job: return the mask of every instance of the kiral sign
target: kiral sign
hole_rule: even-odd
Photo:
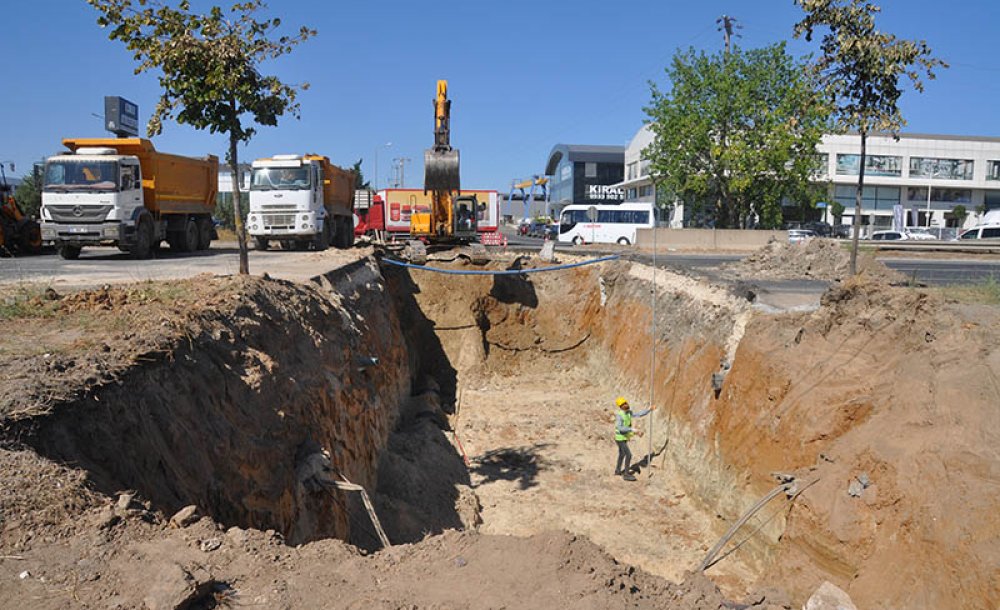
[[[606,200],[610,199],[617,200],[624,200],[624,189],[606,185],[589,185],[587,193],[587,199],[601,199]]]
[[[120,137],[137,136],[139,127],[138,114],[138,105],[118,96],[105,96],[105,123],[106,129]]]

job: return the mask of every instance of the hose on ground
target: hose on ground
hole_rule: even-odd
[[[407,263],[388,258],[381,258],[382,262],[405,268],[423,270],[452,275],[483,275],[487,276],[512,275],[557,271],[620,259],[620,255],[611,255],[591,260],[538,268],[515,270],[469,270],[445,269]]]

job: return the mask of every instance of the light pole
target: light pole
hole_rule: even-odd
[[[375,163],[375,170],[374,183],[375,191],[379,191],[379,180],[378,157],[378,153],[381,148],[387,148],[391,147],[392,143],[391,142],[387,142],[381,145],[380,145],[375,148],[375,153],[374,157]]]
[[[401,158],[394,158],[393,161],[398,172],[395,182],[397,188],[405,188],[405,163],[413,161],[409,158],[399,157]]]

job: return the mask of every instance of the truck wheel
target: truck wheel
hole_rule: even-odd
[[[83,248],[79,246],[64,245],[58,248],[59,255],[66,260],[74,260],[78,259]]]
[[[324,222],[323,229],[314,236],[313,246],[316,251],[323,251],[327,249],[329,245],[331,236],[331,218],[328,217]]]
[[[213,234],[213,224],[210,218],[199,218],[196,222],[198,233],[198,241],[197,250],[206,250],[210,248]]]
[[[175,231],[168,234],[168,242],[172,250],[178,252],[191,252],[196,250],[198,245],[198,232],[197,225],[193,219],[186,220],[182,231]]]
[[[264,237],[254,237],[254,246],[255,250],[263,251],[268,249],[269,243],[268,238]]]
[[[131,247],[131,254],[133,259],[138,260],[148,259],[152,256],[154,235],[152,224],[148,217],[143,216],[139,219],[136,231],[136,241]]]

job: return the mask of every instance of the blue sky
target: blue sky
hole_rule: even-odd
[[[380,185],[388,183],[393,157],[407,157],[406,186],[422,185],[422,151],[432,143],[432,99],[437,78],[449,79],[453,105],[452,144],[461,150],[463,187],[508,190],[511,179],[542,172],[550,147],[559,142],[582,144],[626,144],[643,122],[650,78],[664,85],[663,70],[677,48],[720,49],[722,41],[714,20],[726,13],[742,22],[740,45],[753,48],[788,38],[801,12],[790,0],[680,0],[453,1],[424,2],[385,0],[358,2],[272,0],[266,13],[281,17],[290,30],[305,23],[320,32],[289,56],[262,67],[291,83],[310,82],[310,89],[300,94],[301,120],[286,116],[276,128],[264,128],[240,153],[243,160],[279,153],[318,152],[345,166],[364,157],[366,174],[372,178],[377,148]],[[28,171],[33,161],[59,150],[63,136],[102,136],[103,96],[120,95],[138,103],[143,126],[160,93],[154,75],[134,76],[131,54],[96,25],[96,12],[82,0],[34,0],[7,5],[0,49],[6,85],[0,99],[0,162],[16,162],[18,175]],[[879,27],[901,37],[926,39],[938,56],[953,64],[920,94],[907,93],[902,100],[909,131],[1000,136],[1000,67],[995,42],[1000,22],[1000,3],[996,0],[883,0]],[[154,141],[159,149],[180,154],[224,156],[225,138],[171,122]],[[812,50],[813,45],[794,40],[788,48],[797,55]]]

